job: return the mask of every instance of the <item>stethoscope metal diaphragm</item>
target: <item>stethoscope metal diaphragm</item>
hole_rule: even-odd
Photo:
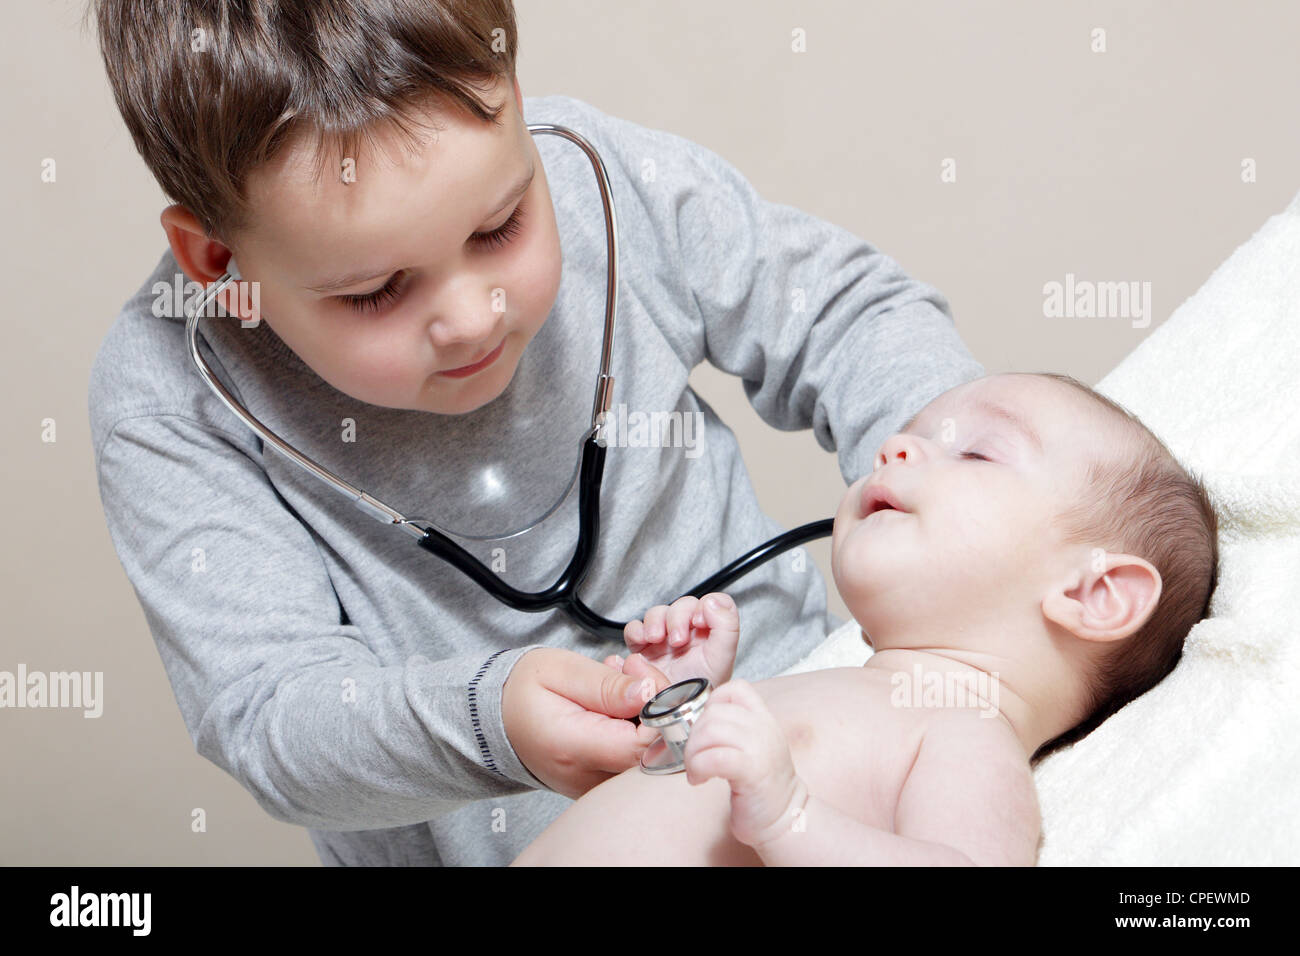
[[[641,758],[641,768],[643,772],[656,775],[677,773],[684,770],[684,751],[693,724],[702,711],[709,698],[711,686],[707,679],[700,677],[680,681],[660,691],[645,704],[639,715],[640,724],[657,729],[661,736],[645,750]]]

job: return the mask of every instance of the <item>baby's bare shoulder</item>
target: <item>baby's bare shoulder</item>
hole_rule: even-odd
[[[1035,864],[1042,821],[1032,773],[1026,754],[1013,730],[1000,717],[986,718],[973,711],[952,711],[938,714],[926,724],[924,736],[901,792],[895,818],[898,834],[953,846],[978,865],[1031,865]]]
[[[999,758],[1029,766],[1018,737],[1005,719],[996,714],[971,708],[936,708],[925,726],[925,737],[932,740],[932,746],[943,745],[975,759]]]

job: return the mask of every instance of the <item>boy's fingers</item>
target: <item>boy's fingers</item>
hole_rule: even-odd
[[[610,717],[625,718],[637,715],[644,704],[643,696],[647,693],[651,695],[671,683],[665,675],[650,666],[638,655],[631,655],[625,663],[622,672],[613,669],[601,662],[576,654],[563,665],[543,675],[541,681],[546,688],[570,700],[585,710]],[[636,664],[629,672],[629,664],[639,659],[645,666],[639,669]],[[657,683],[662,679],[662,687]]]
[[[573,749],[577,764],[592,772],[584,776],[581,793],[604,781],[607,775],[619,773],[637,764],[647,745],[642,736],[642,730],[654,731],[650,728],[642,728],[624,720],[610,720],[604,719],[590,729],[582,728],[578,730]],[[588,713],[593,722],[599,719]]]
[[[651,681],[650,685],[641,684],[643,692],[648,689],[650,691],[649,696],[644,696],[643,703],[647,701],[656,693],[673,683],[672,679],[641,654],[632,654],[624,661],[623,673],[642,680],[647,679]]]
[[[638,651],[644,646],[643,633],[644,627],[641,621],[634,620],[626,623],[624,632],[626,644],[631,651]]]

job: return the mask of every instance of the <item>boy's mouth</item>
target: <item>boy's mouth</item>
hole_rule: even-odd
[[[472,375],[493,363],[500,355],[503,350],[505,339],[503,338],[501,342],[485,356],[477,361],[468,365],[439,372],[438,374],[449,377],[456,378]]]

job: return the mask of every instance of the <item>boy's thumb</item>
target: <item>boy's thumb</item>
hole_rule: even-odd
[[[626,682],[623,692],[627,700],[636,704],[639,709],[659,691],[671,685],[671,679],[638,653],[633,653],[625,660],[623,666],[623,678]]]

